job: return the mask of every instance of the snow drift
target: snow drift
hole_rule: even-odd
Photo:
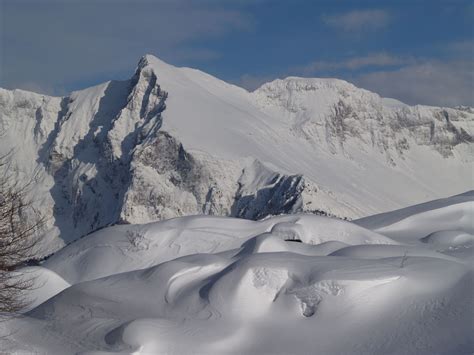
[[[351,222],[320,216],[300,214],[275,217],[260,221],[208,216],[185,217],[140,225],[123,225],[106,228],[74,242],[53,255],[37,267],[49,281],[29,296],[41,298],[41,303],[20,318],[0,324],[1,329],[10,333],[2,342],[2,348],[12,353],[35,351],[48,354],[81,353],[182,354],[186,353],[359,354],[466,354],[474,352],[472,321],[474,305],[472,297],[474,193],[465,194]],[[48,295],[44,292],[51,284],[56,290]],[[454,230],[464,238],[452,237]]]

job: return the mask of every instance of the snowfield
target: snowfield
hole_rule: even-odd
[[[38,274],[37,288],[28,295],[34,302],[19,318],[1,323],[0,328],[7,336],[1,339],[1,346],[7,353],[80,354],[130,353],[137,354],[392,354],[470,354],[474,352],[473,292],[474,191],[350,222],[334,218],[305,214],[283,215],[255,221],[227,217],[199,216],[184,217],[146,224],[119,225],[102,229],[68,245],[37,266],[19,270],[26,275]]]

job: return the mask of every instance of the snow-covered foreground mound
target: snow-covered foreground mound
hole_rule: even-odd
[[[36,303],[44,302],[17,319],[0,325],[11,334],[4,339],[2,348],[12,352],[72,353],[213,354],[231,353],[272,354],[314,353],[319,354],[465,354],[473,352],[473,300],[472,296],[474,193],[466,194],[360,220],[355,223],[312,215],[290,215],[271,218],[258,222],[231,218],[202,216],[180,218],[142,225],[124,225],[103,229],[73,243],[56,253],[34,270],[48,280],[29,296],[37,296]],[[45,292],[44,287],[52,287],[55,291]]]

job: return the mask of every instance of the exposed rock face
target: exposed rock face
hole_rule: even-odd
[[[121,216],[122,220],[129,222],[144,222],[159,219],[163,219],[192,214],[206,214],[229,215],[237,185],[236,183],[240,170],[237,164],[215,160],[215,159],[196,156],[187,152],[178,140],[165,131],[159,131],[154,141],[134,152],[134,160],[132,164],[130,188],[126,195]],[[222,174],[223,170],[227,174]]]
[[[271,215],[302,211],[302,193],[305,187],[303,177],[299,175],[288,176],[270,170],[257,160],[250,163],[239,161],[229,161],[217,159],[207,155],[187,152],[178,140],[165,131],[160,131],[154,143],[146,146],[141,150],[135,152],[132,167],[132,183],[126,195],[121,216],[122,221],[134,223],[194,214],[229,215],[250,219],[258,219]]]
[[[49,251],[92,231],[114,223],[138,223],[193,214],[229,215],[252,219],[283,213],[307,211],[346,217],[353,217],[412,203],[424,196],[434,198],[469,188],[469,167],[472,162],[472,151],[474,114],[470,110],[418,106],[410,107],[394,100],[388,100],[339,80],[290,78],[269,83],[251,94],[198,71],[185,68],[174,68],[148,55],[141,60],[133,77],[126,81],[112,81],[59,98],[45,96],[18,90],[11,91],[0,89],[0,153],[13,149],[12,171],[20,182],[34,178],[36,183],[32,196],[36,203],[51,220],[45,231],[45,244]],[[456,173],[437,176],[430,170],[409,172],[421,162],[427,161],[440,169],[444,164]],[[405,192],[398,190],[381,194],[386,190],[384,178],[396,186],[408,186],[407,182],[416,182]],[[447,184],[451,177],[459,186]]]
[[[392,99],[381,99],[378,95],[356,87],[345,81],[334,79],[315,79],[290,78],[265,84],[254,93],[256,100],[262,108],[272,114],[285,114],[291,118],[294,132],[333,154],[342,153],[351,154],[346,148],[346,142],[352,139],[356,140],[361,148],[373,147],[386,155],[387,159],[392,165],[394,156],[403,157],[404,153],[410,149],[410,144],[428,146],[439,152],[444,157],[452,156],[454,147],[460,143],[473,143],[473,134],[468,132],[466,126],[472,127],[472,113],[468,108],[458,109],[418,106],[412,107]]]
[[[303,210],[303,199],[302,194],[305,188],[304,179],[302,175],[284,175],[274,172],[268,171],[260,162],[255,162],[249,167],[244,169],[239,181],[239,185],[232,211],[232,215],[239,217],[250,219],[260,219],[270,215],[274,215],[284,213],[293,213]]]

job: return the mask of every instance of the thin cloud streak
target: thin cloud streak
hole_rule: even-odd
[[[385,27],[390,23],[391,17],[388,11],[376,9],[368,9],[364,10],[357,10],[335,15],[323,15],[321,18],[326,25],[345,32],[362,32],[380,29]]]
[[[397,70],[385,71],[376,71],[358,76],[354,80],[355,84],[375,92],[385,97],[389,97],[398,99],[408,104],[419,104],[454,107],[460,105],[465,105],[474,106],[474,68],[472,62],[468,61],[451,61],[447,62],[433,61],[429,61],[419,64],[406,66]]]
[[[357,70],[366,67],[376,67],[399,66],[414,62],[413,58],[392,55],[384,52],[379,53],[374,53],[363,56],[353,57],[340,61],[315,61],[300,67],[296,67],[293,71],[301,73],[305,75],[311,75],[316,74],[319,72],[331,71],[343,69],[344,70]]]

